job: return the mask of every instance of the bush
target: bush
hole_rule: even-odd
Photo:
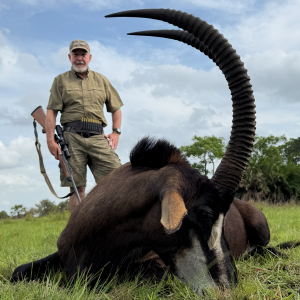
[[[57,211],[57,207],[54,203],[47,199],[43,199],[45,200],[41,200],[40,203],[35,205],[36,207],[36,212],[39,216],[40,217],[47,215],[53,212]]]
[[[67,211],[69,211],[69,199],[66,200],[61,202],[60,202],[57,207],[60,212],[62,212],[66,210]]]
[[[0,214],[0,219],[5,219],[9,218],[9,216],[5,211],[1,211]]]

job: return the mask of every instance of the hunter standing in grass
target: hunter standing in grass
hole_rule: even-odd
[[[57,159],[60,153],[60,149],[58,145],[54,140],[54,134],[57,112],[61,112],[60,122],[63,127],[64,138],[69,144],[69,150],[70,154],[69,163],[72,168],[73,175],[81,200],[85,197],[87,165],[88,165],[94,177],[96,182],[102,177],[106,175],[121,165],[120,161],[115,151],[117,148],[121,130],[121,111],[120,109],[123,104],[118,93],[105,76],[96,72],[92,71],[88,67],[92,57],[88,43],[78,39],[71,42],[68,56],[72,66],[70,71],[60,74],[55,78],[51,89],[47,112],[46,122],[47,142],[50,153]],[[107,126],[107,122],[104,116],[103,109],[104,103],[108,112],[112,113],[112,133],[104,135],[103,127]],[[62,169],[60,169],[61,186],[71,188],[71,192],[73,192],[72,184],[67,180]],[[72,214],[78,203],[75,193],[70,198],[70,210]]]

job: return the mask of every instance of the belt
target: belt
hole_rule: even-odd
[[[102,133],[102,132],[97,133],[85,132],[77,132],[74,127],[63,126],[63,132],[69,132],[74,133],[80,135],[85,138],[88,138],[95,135],[101,135]]]
[[[100,121],[89,119],[83,119],[83,122],[82,120],[70,122],[62,124],[63,126],[63,132],[65,132],[65,131],[81,135],[83,137],[87,138],[91,136],[103,134],[103,127]]]

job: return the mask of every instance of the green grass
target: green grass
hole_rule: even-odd
[[[169,277],[166,281],[158,283],[148,281],[138,278],[119,283],[117,276],[105,284],[98,286],[96,291],[89,289],[87,280],[81,278],[72,287],[67,284],[64,274],[59,272],[51,276],[42,283],[35,282],[11,284],[9,279],[13,271],[18,265],[42,258],[56,251],[56,243],[57,239],[68,220],[69,213],[52,215],[41,218],[27,218],[19,220],[0,220],[0,299],[104,299],[119,300],[145,299],[149,300],[162,299],[268,299],[300,299],[300,247],[283,251],[290,256],[286,259],[267,255],[263,257],[256,255],[245,260],[241,259],[236,262],[240,282],[237,287],[231,290],[209,289],[202,298],[198,296],[188,287],[176,279]],[[294,205],[268,205],[264,203],[256,203],[255,205],[264,212],[268,220],[271,233],[271,240],[270,245],[274,246],[285,241],[300,240],[300,206]]]

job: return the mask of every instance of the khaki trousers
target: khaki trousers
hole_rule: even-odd
[[[95,135],[88,138],[85,138],[78,134],[68,132],[64,132],[65,141],[69,143],[68,149],[71,157],[68,160],[71,167],[74,180],[77,187],[82,186],[86,186],[86,181],[87,167],[88,165],[94,177],[96,182],[101,178],[120,166],[122,165],[119,158],[115,151],[110,148],[108,144],[108,140],[104,137],[104,134],[100,135]],[[70,187],[73,185],[66,178],[61,167],[60,170],[61,187]]]

